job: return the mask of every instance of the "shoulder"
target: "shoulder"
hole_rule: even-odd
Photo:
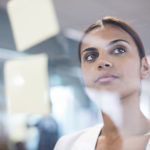
[[[93,146],[97,140],[99,133],[102,127],[102,125],[96,125],[96,126],[88,128],[72,134],[64,136],[57,141],[59,142],[57,142],[55,147],[54,150],[72,150],[77,149],[75,150],[82,148],[80,149],[85,149],[87,145],[88,142],[88,148],[91,144]]]

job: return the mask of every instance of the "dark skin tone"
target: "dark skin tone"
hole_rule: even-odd
[[[81,66],[84,80],[87,88],[91,88],[98,91],[104,90],[114,92],[119,94],[120,98],[120,106],[122,110],[122,117],[121,119],[122,123],[118,126],[113,120],[107,113],[103,112],[102,113],[104,124],[103,128],[97,141],[96,150],[144,150],[150,136],[144,134],[150,132],[150,122],[142,113],[139,106],[140,93],[139,92],[141,80],[146,78],[149,70],[149,66],[146,57],[140,59],[138,53],[137,47],[130,35],[120,28],[116,26],[112,25],[106,25],[103,27],[94,29],[87,34],[83,40],[81,47]]]

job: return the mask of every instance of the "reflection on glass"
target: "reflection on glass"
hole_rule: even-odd
[[[128,135],[136,131],[138,127],[145,125],[145,118],[137,123],[136,114],[132,115],[137,109],[130,109],[133,103],[132,102],[128,105],[127,101],[120,101],[120,96],[115,90],[125,90],[134,89],[137,85],[136,66],[138,61],[131,61],[138,55],[129,55],[134,58],[129,61],[125,71],[123,67],[126,63],[117,63],[117,71],[112,69],[109,73],[120,75],[124,74],[126,78],[121,77],[122,84],[116,79],[120,85],[118,89],[113,88],[111,92],[111,87],[107,89],[105,84],[109,79],[108,78],[98,79],[100,84],[103,84],[102,90],[98,88],[101,86],[89,86],[89,82],[85,85],[80,73],[80,65],[77,59],[77,42],[81,36],[81,32],[75,29],[68,28],[59,34],[57,34],[59,30],[58,25],[51,1],[47,0],[10,0],[7,8],[16,44],[18,49],[25,52],[19,52],[12,50],[0,49],[0,124],[0,149],[21,150],[53,150],[58,137],[98,124],[96,127],[79,133],[80,138],[70,141],[74,143],[72,147],[64,147],[72,144],[66,144],[62,141],[61,150],[66,149],[82,149],[91,150],[104,148],[118,150],[112,145],[117,141],[119,144],[123,141],[122,145],[133,146],[137,145],[140,150],[144,149],[139,146],[143,140],[143,136],[137,135],[127,139],[122,126],[127,126],[131,129]],[[116,65],[110,66],[117,60],[120,62],[126,57],[126,49],[131,43],[124,41],[114,41],[105,47],[105,43],[108,39],[107,35],[102,37],[104,38],[99,39],[99,34],[93,34],[87,37],[90,32],[85,36],[83,43],[88,47],[90,43],[94,49],[94,54],[89,49],[85,51],[87,54],[80,63],[83,68],[87,59],[90,63],[87,65],[91,65],[93,70],[88,69],[86,74],[82,71],[83,76],[86,81],[91,80],[100,76],[103,69],[100,63],[104,58],[108,61],[103,61],[106,65],[106,69],[116,67]],[[3,94],[8,92],[4,90],[3,71],[5,60],[11,63],[20,58],[17,65],[25,66],[20,63],[22,57],[28,58],[28,54],[32,54],[31,63],[27,65],[27,69],[20,67],[19,69],[10,64],[8,76],[11,76],[11,71],[17,72],[13,79],[7,83],[12,85],[9,96],[16,94],[19,95],[20,99],[15,98],[14,107],[18,107],[20,112],[32,112],[36,107],[40,98],[39,93],[43,92],[41,83],[44,79],[45,86],[50,88],[44,95],[51,95],[51,112],[47,111],[48,116],[36,115],[8,115],[5,111],[5,102],[9,99]],[[149,76],[140,86],[141,93],[140,98],[140,108],[147,119],[150,119],[150,107]],[[36,68],[32,69],[33,53],[38,55],[41,51],[47,53],[48,70],[49,80],[45,79],[45,67],[40,63],[34,65],[40,70],[36,73]],[[1,8],[0,9],[0,42],[3,43],[2,36],[5,40],[4,45],[11,47],[9,42],[10,36],[6,22],[6,18],[2,17]],[[111,126],[113,124],[118,131],[118,135],[107,132],[102,123],[102,116],[105,117],[105,121],[109,120]],[[74,27],[78,24],[81,29],[81,25],[75,20],[82,21],[78,18],[73,17],[74,23],[64,17],[60,17],[60,23],[65,25],[72,23]],[[23,106],[22,100],[34,96],[30,101],[31,104],[29,108]],[[23,89],[27,84],[26,75],[21,73],[26,70],[29,75],[30,81],[28,80],[29,88]],[[96,74],[93,65],[95,57],[99,65],[99,69]],[[42,104],[38,106],[40,112],[49,110],[47,101],[44,111]],[[144,133],[146,140],[150,133],[143,130],[141,133]],[[105,141],[105,139],[110,139],[114,136],[120,140]],[[111,147],[105,147],[106,142],[110,143]],[[33,83],[37,79],[42,73],[41,79]],[[82,146],[74,141],[82,141]],[[85,16],[82,23],[87,23]],[[67,17],[71,16],[71,12],[75,13],[71,10]],[[122,102],[129,108],[126,110]],[[58,14],[61,13],[61,9],[58,8]],[[92,30],[98,32],[98,27]],[[29,51],[23,51],[32,46]],[[98,54],[100,48],[103,53]],[[123,78],[130,82],[123,82]],[[12,87],[16,87],[18,92],[14,92],[15,88]],[[105,48],[109,55],[103,51]],[[110,34],[112,30],[110,29],[107,33]],[[136,26],[142,26],[141,22]],[[81,133],[87,133],[84,137]],[[7,31],[5,35],[4,27]],[[119,34],[117,30],[114,34]],[[131,77],[131,72],[135,75]],[[35,89],[39,87],[39,92]],[[26,90],[28,94],[23,94]],[[149,142],[145,141],[145,146]],[[111,41],[112,36],[108,37]],[[105,133],[110,134],[107,137]],[[143,2],[142,8],[145,6]],[[17,105],[21,105],[20,109]],[[134,146],[130,149],[134,150]],[[122,31],[122,36],[125,35]],[[59,4],[64,1],[58,2]],[[55,35],[53,38],[49,38]],[[131,49],[133,50],[133,44]],[[141,128],[146,129],[147,127]]]

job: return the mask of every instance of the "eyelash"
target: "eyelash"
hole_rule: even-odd
[[[94,62],[99,55],[99,54],[95,52],[96,53],[90,53],[84,56],[84,60],[88,62]],[[93,60],[88,60],[88,59],[91,55],[92,59]],[[94,58],[93,59],[93,57],[94,57]]]
[[[122,55],[127,52],[125,48],[123,47],[118,47],[114,48],[111,52],[112,54],[117,55]],[[115,53],[115,49],[116,50],[120,51],[117,53]],[[122,52],[122,50],[123,50],[123,51]]]

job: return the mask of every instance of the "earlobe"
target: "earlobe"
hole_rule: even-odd
[[[141,79],[145,79],[148,75],[149,71],[149,66],[148,61],[146,57],[143,57],[141,61]]]

